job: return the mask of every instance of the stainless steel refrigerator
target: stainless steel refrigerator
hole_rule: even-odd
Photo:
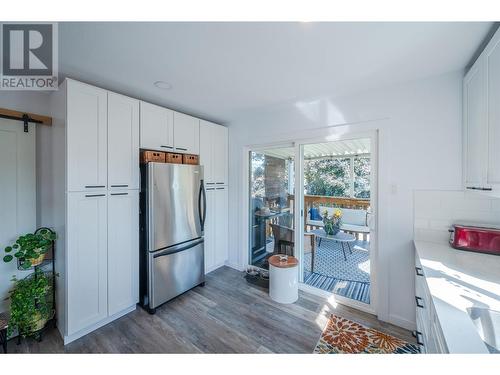
[[[159,163],[151,162],[143,165],[141,173],[141,231],[143,236],[141,253],[141,289],[143,304],[151,314],[160,305],[198,285],[204,285],[205,280],[204,271],[204,246],[203,229],[206,213],[206,199],[203,181],[203,167],[195,165]]]

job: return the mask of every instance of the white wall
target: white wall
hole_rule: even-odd
[[[230,193],[230,250],[229,265],[242,267],[246,266],[248,249],[242,245],[242,230],[238,224],[247,213],[242,211],[240,202],[247,198],[243,194],[242,162],[244,146],[283,141],[298,138],[326,137],[348,131],[364,131],[378,129],[379,133],[379,241],[378,280],[382,293],[378,298],[378,318],[409,328],[414,327],[413,246],[413,189],[426,189],[458,190],[461,186],[461,87],[462,71],[447,75],[341,98],[324,97],[275,106],[265,110],[250,110],[239,115],[239,119],[229,125],[230,161],[229,169]]]
[[[0,91],[0,108],[4,108],[24,112],[28,112],[43,115],[50,115],[49,106],[49,92],[33,91]]]
[[[446,242],[449,238],[449,234],[448,230],[454,222],[461,221],[487,223],[500,225],[500,199],[496,198],[491,198],[476,192],[452,191],[418,190],[414,192],[414,239],[435,242]]]

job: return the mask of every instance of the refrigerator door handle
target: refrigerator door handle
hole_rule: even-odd
[[[189,242],[191,243],[176,245],[178,246],[173,246],[172,248],[158,251],[157,253],[153,253],[153,259],[164,256],[172,254],[186,250],[196,246],[204,242],[204,238],[200,238],[192,241]]]
[[[206,216],[206,195],[204,187],[204,181],[200,179],[200,187],[198,201],[198,210],[200,219],[201,229],[202,233],[204,231],[204,227]],[[202,195],[203,197],[203,212],[201,206],[201,205]]]

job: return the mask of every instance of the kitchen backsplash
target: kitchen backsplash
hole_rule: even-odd
[[[449,235],[448,230],[453,223],[457,221],[467,221],[489,223],[500,225],[500,199],[491,198],[461,191],[416,190],[414,193],[414,239],[436,242],[448,241]]]

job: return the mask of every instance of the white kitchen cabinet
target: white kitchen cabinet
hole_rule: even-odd
[[[206,187],[206,215],[204,229],[204,233],[205,269],[205,273],[212,271],[215,267],[215,226],[216,219],[215,218],[215,187]]]
[[[500,196],[500,108],[498,104],[500,99],[500,30],[498,30],[464,78],[463,85],[463,165],[464,187],[467,191],[479,192],[494,196]]]
[[[85,191],[106,188],[107,184],[107,91],[72,80],[67,80],[67,116],[66,120],[67,132],[67,179],[68,191]]]
[[[492,186],[500,195],[500,31],[498,31],[485,50],[485,61],[487,76],[487,117],[488,128],[487,147],[487,169],[486,182],[487,186]]]
[[[138,296],[139,250],[138,228],[139,226],[139,194],[138,190],[129,190],[127,191],[114,191],[109,193],[108,198],[108,244],[107,248],[108,264],[108,314],[113,315],[139,302]]]
[[[140,148],[161,151],[174,151],[174,113],[172,110],[141,101],[140,104]]]
[[[110,189],[139,189],[139,101],[116,93],[108,92],[108,185]]]
[[[199,155],[199,124],[200,120],[192,116],[177,112],[174,111],[174,151],[180,153],[194,154]]]
[[[481,61],[469,71],[464,80],[463,86],[464,120],[464,167],[465,187],[469,189],[482,186],[485,181],[486,171],[486,165],[485,161],[486,151],[484,145],[486,138],[486,92],[484,63]]]
[[[214,260],[215,266],[223,266],[228,258],[228,192],[227,187],[216,187],[214,203],[215,205],[214,209],[215,215],[215,231],[214,235],[215,239]]]
[[[200,164],[204,166],[204,176],[207,186],[216,185],[224,186],[228,184],[228,137],[227,128],[204,120],[200,120]]]
[[[107,195],[105,191],[98,192],[76,192],[68,193],[67,238],[67,250],[65,255],[67,267],[64,273],[67,279],[67,306],[59,305],[59,309],[67,308],[67,334],[71,335],[87,328],[106,318],[108,314],[107,261]]]
[[[53,227],[58,235],[56,265],[59,276],[56,280],[57,317],[59,329],[65,345],[135,309],[138,296],[137,278],[138,239],[139,135],[139,104],[136,100],[68,79],[50,97],[53,125],[46,130],[51,150],[41,150],[53,156],[49,159],[41,159],[37,167],[44,180],[44,188],[52,192],[52,202],[41,206],[40,225]]]
[[[207,213],[205,223],[204,239],[205,245],[205,272],[207,273],[224,265],[228,257],[228,194],[227,187],[206,187],[207,207]]]
[[[214,151],[214,170],[213,168],[214,182],[218,185],[228,185],[228,137],[227,128],[222,126],[216,126],[214,129],[214,133],[212,146]]]
[[[448,351],[440,326],[438,317],[434,307],[430,293],[427,286],[423,268],[416,253],[415,256],[415,293],[416,315],[416,320],[417,330],[413,332],[422,353],[447,353]]]
[[[200,150],[199,159],[200,165],[204,166],[203,167],[204,179],[206,186],[215,185],[214,175],[213,148],[212,144],[213,128],[217,125],[213,125],[205,120],[200,120],[200,143],[199,152]]]

